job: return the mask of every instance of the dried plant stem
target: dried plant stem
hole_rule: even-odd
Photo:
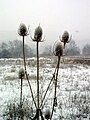
[[[57,81],[59,68],[60,60],[60,54],[58,57],[58,62],[56,71],[56,75],[55,78],[56,76],[55,81],[55,87],[54,98],[53,105],[52,109],[51,116],[50,120],[51,120],[53,115],[54,107],[57,106],[57,99],[56,95],[57,89]]]
[[[37,106],[39,111],[39,49],[38,51],[39,47],[39,42],[37,40]],[[39,120],[39,113],[38,111],[37,120]]]
[[[55,76],[56,70],[55,68],[55,71],[51,80],[50,81],[50,82],[47,88],[43,98],[42,101],[41,105],[39,106],[42,107],[43,107],[43,103],[45,99],[47,93],[53,80]]]
[[[26,65],[25,56],[24,43],[24,35],[23,37],[23,55],[24,65],[26,77],[27,80],[30,88],[31,94],[35,107],[37,108],[37,106],[34,98],[33,93],[30,82],[28,78],[28,75],[26,69]]]
[[[24,35],[23,38],[23,57],[24,63],[25,71],[26,73],[26,67],[25,56],[24,44]]]
[[[22,90],[23,80],[21,76],[21,85],[20,98],[20,120],[24,120],[24,116],[22,108],[23,103],[22,98]]]
[[[20,97],[20,105],[22,109],[22,90],[23,80],[21,76],[21,86]]]

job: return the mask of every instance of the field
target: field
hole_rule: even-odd
[[[69,60],[62,58],[59,70],[58,78],[57,93],[57,107],[55,107],[54,111],[53,120],[89,120],[90,118],[90,68],[89,64],[90,60],[88,63],[84,61],[84,63],[83,64],[81,60],[73,60],[69,59]],[[20,81],[18,77],[18,75],[19,69],[23,67],[23,60],[21,59],[0,59],[0,120],[7,120],[7,116],[4,115],[7,113],[8,113],[9,109],[8,109],[11,104],[15,104],[15,105],[20,103]],[[56,66],[57,60],[56,58],[40,58],[40,103],[42,99],[46,89],[52,77]],[[36,101],[36,88],[37,90],[36,84],[37,86],[36,79],[36,58],[30,58],[29,60],[28,58],[26,62],[27,66],[27,73],[29,74],[29,78],[33,91],[35,99]],[[35,114],[35,107],[32,101],[32,100],[28,83],[26,79],[24,80],[23,81],[23,106],[25,109],[31,110],[31,107],[33,110],[33,114]],[[43,107],[43,114],[45,110],[47,107],[51,112],[54,95],[54,86],[53,81],[49,90],[46,96]],[[24,120],[28,120],[30,119],[26,119]]]

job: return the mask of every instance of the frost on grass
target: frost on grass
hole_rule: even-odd
[[[57,97],[58,105],[56,108],[55,106],[53,120],[58,119],[58,120],[63,119],[69,119],[76,120],[80,118],[84,120],[84,119],[89,120],[90,106],[90,66],[84,65],[69,65],[71,64],[66,65],[62,64],[60,69],[59,72],[58,82]],[[17,64],[16,60],[12,60],[13,63],[15,63],[11,65],[7,64],[7,62],[9,63],[8,59],[7,61],[4,65],[0,65],[0,119],[6,119],[5,114],[9,112],[10,108],[11,108],[12,111],[14,106],[15,108],[15,110],[18,109],[20,101],[20,81],[18,78],[18,72],[21,67],[22,67],[22,63],[20,60],[20,64]],[[42,76],[40,80],[40,102],[42,99],[48,84],[50,81],[52,77],[53,71],[54,73],[54,68],[52,68],[49,59],[48,59],[47,63],[45,62],[46,63],[46,67],[41,66],[40,69],[40,76]],[[32,107],[32,115],[30,114],[32,117],[35,113],[35,106],[31,103],[33,103],[31,97],[30,91],[29,88],[28,83],[25,79],[23,82],[23,110],[25,110],[29,117],[29,114]],[[54,90],[53,89],[54,85],[52,84],[51,86],[44,102],[45,104],[44,103],[43,114],[46,108],[47,110],[49,107],[50,111],[52,107]],[[35,66],[31,67],[30,68],[28,64],[27,69],[28,73],[31,78],[30,80],[34,94],[35,97],[36,95],[36,81],[34,78],[36,75],[36,68]],[[29,104],[29,108],[27,107]],[[35,99],[36,101],[36,96]],[[48,62],[48,66],[47,64]]]

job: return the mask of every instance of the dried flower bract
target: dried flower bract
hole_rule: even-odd
[[[38,41],[38,42],[42,40],[42,36],[43,32],[41,26],[40,28],[40,24],[35,30],[34,35],[34,41]]]
[[[63,47],[61,43],[59,42],[57,43],[56,43],[55,47],[55,51],[54,52],[56,56],[62,56],[63,54]]]
[[[21,23],[18,30],[18,34],[21,36],[27,36],[28,34],[28,30],[25,24]]]
[[[25,74],[25,72],[23,68],[22,67],[19,71],[19,75],[18,73],[19,79],[20,79],[24,78]]]
[[[64,32],[61,39],[60,38],[61,42],[65,43],[64,44],[64,49],[67,42],[68,43],[69,43],[72,37],[72,36],[69,35],[68,31],[64,31]]]
[[[50,119],[51,114],[49,109],[46,109],[45,114],[45,119],[48,119],[46,120]]]
[[[62,36],[62,42],[65,42],[63,41],[67,42],[69,38],[69,33],[66,31],[65,31]]]

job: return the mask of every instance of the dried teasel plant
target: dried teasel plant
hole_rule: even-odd
[[[64,43],[64,49],[67,42],[68,44],[72,38],[72,35],[70,36],[68,31],[64,31],[64,32],[61,38],[60,39],[60,35],[59,37],[60,41]]]
[[[34,38],[31,37],[32,40],[38,42],[42,42],[43,40],[42,39],[43,31],[40,25],[35,29],[34,36]]]
[[[40,93],[39,88],[39,42],[42,42],[42,36],[43,32],[41,26],[40,28],[40,24],[35,30],[34,34],[34,38],[31,37],[32,40],[36,42],[37,55],[36,53],[37,57],[37,113],[36,111],[37,116],[37,120],[39,120],[39,111],[40,106],[39,95],[40,97],[39,93],[40,95],[39,91]]]
[[[20,69],[18,74],[19,78],[20,79],[24,78],[25,74],[25,72],[23,68]]]
[[[62,56],[63,54],[63,47],[61,43],[62,42],[58,42],[56,43],[55,44],[53,50],[55,56]]]
[[[28,30],[25,24],[23,23],[21,23],[18,30],[18,34],[21,36],[25,36],[29,35],[29,28],[28,26]]]
[[[25,54],[25,50],[24,45],[25,47],[24,40],[25,36],[29,35],[29,28],[28,26],[28,30],[25,24],[23,23],[21,23],[18,30],[18,33],[21,37],[22,35],[23,41],[23,57],[24,63],[25,73],[26,71],[26,67]]]

